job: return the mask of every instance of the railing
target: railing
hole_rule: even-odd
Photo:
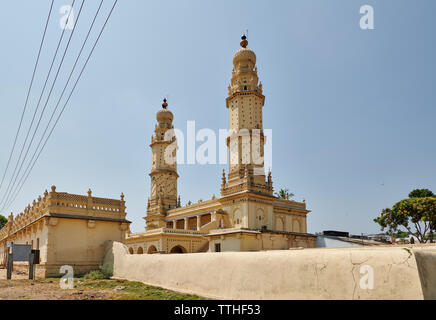
[[[53,186],[50,193],[46,190],[43,197],[39,196],[37,200],[34,200],[32,206],[28,205],[23,212],[14,218],[11,216],[7,224],[0,231],[0,240],[4,239],[27,226],[43,216],[48,212],[56,211],[60,210],[63,213],[69,213],[81,216],[87,216],[91,213],[102,214],[108,217],[125,218],[125,209],[124,194],[121,195],[121,200],[101,198],[91,196],[91,190],[88,191],[88,196],[56,192],[56,187]]]

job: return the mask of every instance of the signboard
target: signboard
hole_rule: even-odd
[[[29,262],[29,279],[35,279],[35,265],[39,263],[40,257],[39,259],[40,254],[40,250],[32,250],[32,245],[16,244],[12,242],[8,242],[7,245],[12,248],[12,253],[8,253],[7,266],[7,276],[6,274],[8,280],[12,278],[13,264],[15,262]]]
[[[13,244],[12,247],[12,253],[13,261],[20,261],[28,262],[30,257],[31,251],[31,245],[25,245]]]
[[[7,241],[7,248],[11,248],[14,242],[10,241]]]

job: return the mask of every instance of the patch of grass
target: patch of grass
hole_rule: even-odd
[[[78,287],[84,287],[103,290],[113,290],[114,292],[113,299],[126,300],[202,300],[206,299],[195,295],[185,294],[172,291],[157,287],[147,285],[140,282],[121,280],[111,280],[89,279],[82,278],[86,280],[79,284]],[[122,290],[115,290],[116,287],[123,288]]]
[[[100,266],[100,270],[96,270],[92,271],[87,274],[83,276],[83,279],[97,280],[107,279],[110,279],[113,275],[113,265],[109,264],[104,264],[106,265]]]
[[[108,279],[105,274],[104,275],[101,271],[95,270],[97,271],[92,271],[87,274],[83,276],[83,279],[88,280],[99,280]]]

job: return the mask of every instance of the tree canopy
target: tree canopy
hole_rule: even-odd
[[[8,221],[7,218],[1,215],[0,216],[0,229],[4,227],[4,226],[7,222]]]
[[[278,193],[277,191],[275,194],[276,197],[283,199],[288,199],[294,197],[294,194],[289,192],[289,190],[287,189],[280,189]]]
[[[409,198],[420,198],[429,197],[433,197],[435,196],[432,191],[431,191],[428,189],[416,189],[409,193]]]
[[[430,190],[424,189],[418,189],[413,191],[408,195],[412,197],[397,202],[391,209],[389,208],[383,209],[380,216],[373,220],[382,227],[382,230],[387,229],[391,235],[405,230],[400,230],[403,228],[412,235],[416,237],[421,243],[424,243],[428,240],[433,241],[433,234],[436,230],[436,198]],[[425,237],[428,232],[431,237]]]

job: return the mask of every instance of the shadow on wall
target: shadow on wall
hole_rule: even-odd
[[[436,252],[416,251],[415,256],[417,264],[422,288],[425,301],[426,300],[436,300]]]

